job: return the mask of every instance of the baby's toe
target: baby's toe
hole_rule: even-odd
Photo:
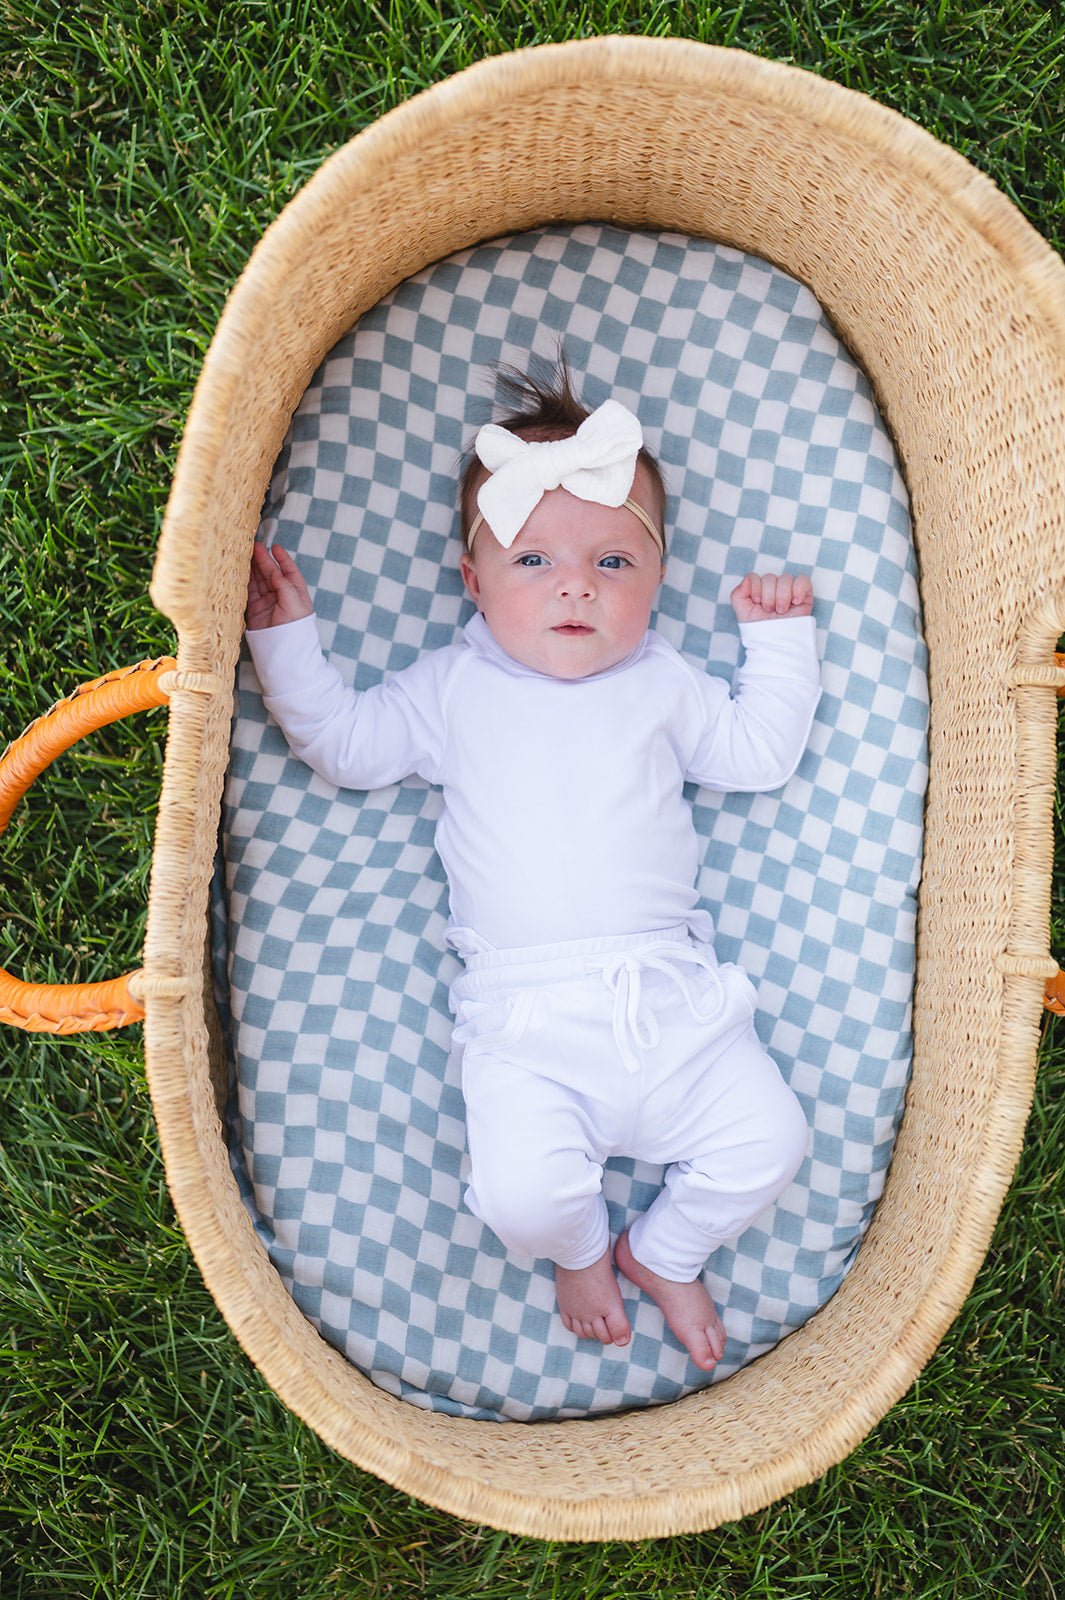
[[[631,1331],[626,1316],[620,1310],[607,1313],[605,1320],[607,1331],[607,1341],[619,1346],[625,1345],[630,1341]]]
[[[689,1348],[690,1355],[695,1364],[703,1370],[710,1371],[717,1363],[723,1354],[725,1341],[723,1331],[713,1324],[709,1324],[704,1327],[694,1329]]]

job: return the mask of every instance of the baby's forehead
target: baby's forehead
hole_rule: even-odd
[[[653,552],[660,555],[657,543],[630,507],[624,505],[613,507],[585,500],[560,487],[545,493],[509,547],[511,554],[535,548],[572,556],[590,556],[608,547],[636,555]]]
[[[548,531],[562,538],[594,541],[598,530],[635,527],[639,528],[624,505],[610,506],[575,495],[566,488],[560,486],[544,492],[515,539],[515,544],[520,542],[530,530]]]

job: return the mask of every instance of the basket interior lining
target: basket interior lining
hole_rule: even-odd
[[[509,246],[484,245],[400,285],[323,364],[295,420],[276,472],[263,529],[295,547],[316,594],[325,647],[359,687],[450,640],[464,615],[454,540],[454,460],[490,404],[479,367],[564,333],[592,404],[610,391],[637,409],[666,466],[673,534],[658,627],[683,651],[727,675],[737,656],[726,589],[755,558],[820,569],[828,677],[849,683],[861,721],[877,695],[897,721],[879,719],[880,754],[855,761],[855,734],[831,714],[811,748],[840,807],[860,805],[887,779],[871,840],[832,817],[810,771],[780,797],[692,797],[707,846],[700,888],[719,913],[719,953],[742,961],[760,982],[769,1044],[822,1127],[811,1168],[823,1185],[827,1155],[868,1141],[845,1184],[833,1178],[833,1202],[850,1212],[846,1228],[786,1196],[771,1227],[710,1264],[733,1334],[722,1377],[799,1325],[844,1274],[882,1183],[909,1057],[907,1023],[923,765],[924,695],[914,567],[901,479],[866,385],[802,287],[765,264],[704,242],[581,225],[538,231]],[[238,975],[237,1055],[256,1224],[301,1307],[375,1382],[420,1404],[468,1415],[561,1416],[671,1399],[703,1381],[669,1342],[650,1303],[634,1307],[641,1360],[613,1373],[553,1324],[549,1272],[518,1273],[470,1215],[436,1208],[440,1185],[460,1183],[462,1108],[448,1054],[443,882],[430,843],[437,796],[413,783],[337,814],[337,797],[289,761],[244,665],[228,794],[229,976]],[[888,987],[849,1018],[826,979],[823,939],[796,920],[816,902],[844,943],[838,961],[864,975],[873,954]],[[653,1192],[656,1174],[619,1162],[607,1182],[616,1227]],[[345,1155],[380,1118],[409,1129],[399,1149],[378,1149],[355,1180]],[[329,951],[328,972],[277,930],[295,914]],[[872,1037],[892,1079],[884,1087],[845,1080],[866,1073]],[[291,1114],[310,1093],[329,1129]],[[404,1240],[379,1238],[384,1213],[400,1218]],[[353,995],[372,993],[370,1016],[354,1019]],[[804,385],[822,393],[822,413],[807,414]],[[456,1280],[446,1269],[449,1256],[477,1267]],[[821,442],[826,413],[840,430],[834,447]],[[311,1189],[295,1199],[295,1170],[310,1174]],[[894,595],[886,621],[868,601]],[[777,926],[760,949],[751,927]]]

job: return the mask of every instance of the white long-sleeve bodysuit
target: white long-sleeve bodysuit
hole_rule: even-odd
[[[788,780],[804,750],[820,691],[812,617],[740,625],[745,654],[732,695],[724,681],[700,672],[651,630],[628,657],[603,673],[577,680],[552,679],[509,658],[477,615],[454,645],[426,655],[382,684],[356,695],[323,658],[313,617],[247,635],[267,705],[296,755],[337,786],[372,790],[416,773],[444,790],[435,843],[449,879],[452,941],[467,965],[451,993],[458,1020],[472,1170],[467,1202],[514,1251],[578,1267],[598,1259],[609,1242],[599,1181],[606,1156],[621,1153],[670,1164],[661,1196],[629,1232],[633,1254],[664,1276],[689,1282],[717,1244],[738,1234],[789,1182],[806,1151],[807,1129],[796,1102],[753,1032],[753,990],[740,969],[718,965],[711,948],[712,921],[697,905],[698,837],[681,787],[687,779],[717,791],[773,789]]]

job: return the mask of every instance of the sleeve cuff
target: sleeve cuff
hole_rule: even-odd
[[[316,614],[264,629],[247,630],[245,634],[251,658],[264,694],[268,696],[294,687],[313,671],[321,656]]]

